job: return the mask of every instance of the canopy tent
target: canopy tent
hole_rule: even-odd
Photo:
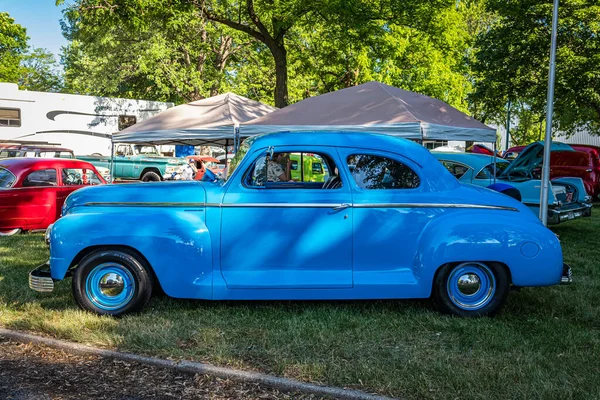
[[[277,108],[231,93],[219,95],[171,108],[157,115],[133,125],[112,136],[112,143],[130,143],[163,145],[167,144],[196,145],[227,145],[234,144],[239,124],[272,113]]]
[[[412,139],[475,141],[496,143],[496,131],[462,112],[439,100],[377,82],[369,82],[364,84],[309,98],[243,124],[240,128],[240,132],[244,137],[267,132],[318,130],[340,130],[377,132]]]

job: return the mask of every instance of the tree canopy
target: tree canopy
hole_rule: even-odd
[[[58,70],[58,66],[53,54],[44,49],[38,48],[31,49],[28,43],[28,38],[24,27],[16,23],[14,19],[10,17],[8,13],[0,13],[0,82],[6,82],[17,83],[23,89],[43,91],[60,91],[62,87],[62,78]]]
[[[14,19],[10,17],[8,13],[2,12],[0,15],[0,81],[7,82],[17,82],[21,72],[21,61],[28,48],[27,41],[26,29],[20,25],[16,23]]]
[[[471,97],[472,108],[476,117],[490,122],[504,117],[508,100],[523,103],[532,115],[536,115],[539,123],[545,116],[551,32],[552,0],[488,0],[488,9],[496,15],[495,23],[479,36],[476,45],[479,49],[471,66],[475,82],[475,90]],[[559,8],[554,114],[553,124],[555,129],[570,134],[581,128],[585,128],[596,134],[600,134],[600,0],[561,0]]]

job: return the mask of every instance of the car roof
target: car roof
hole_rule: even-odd
[[[81,167],[89,168],[94,166],[90,163],[85,161],[75,159],[53,158],[43,158],[35,157],[37,158],[23,157],[14,157],[12,158],[8,158],[0,159],[0,167],[15,167],[20,169],[25,168],[30,168],[34,166],[38,167],[57,168],[55,167],[66,168],[83,168]]]
[[[486,166],[493,163],[494,157],[489,155],[469,153],[445,152],[431,152],[435,157],[442,160],[455,161],[467,165],[472,168],[476,171],[480,170]],[[509,162],[499,157],[496,157],[497,164],[503,163],[504,164],[508,164]]]
[[[270,146],[290,146],[303,145],[347,147],[352,147],[376,150],[387,151],[400,154],[423,166],[428,161],[429,153],[424,147],[410,140],[383,134],[368,132],[336,131],[316,131],[288,132],[267,133],[259,135],[251,146],[253,148],[258,148]]]

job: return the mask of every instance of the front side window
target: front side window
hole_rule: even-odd
[[[21,114],[20,109],[4,108],[0,108],[0,127],[21,127]]]
[[[15,183],[16,179],[15,175],[10,171],[4,168],[0,167],[0,188],[10,188]]]
[[[476,175],[476,179],[493,179],[494,177],[494,164],[490,164],[486,166]],[[496,177],[502,174],[502,172],[506,169],[509,164],[507,163],[497,163],[496,166]]]
[[[95,185],[101,184],[102,183],[96,174],[92,170],[88,169],[62,169],[62,184],[65,186]]]
[[[468,172],[469,168],[469,167],[466,166],[452,161],[443,160],[439,160],[442,164],[455,178],[460,179],[464,174]]]
[[[341,187],[341,179],[335,174],[336,169],[332,159],[328,156],[314,153],[295,152],[291,153],[285,152],[273,153],[272,157],[266,154],[258,157],[245,179],[246,185],[251,187],[290,188],[333,189]]]
[[[119,156],[126,156],[131,155],[130,151],[130,147],[127,145],[120,145],[118,146],[117,147],[116,154]]]
[[[45,169],[31,172],[23,181],[23,187],[37,187],[56,186],[57,182],[56,171],[55,169]]]
[[[361,189],[411,189],[416,188],[420,185],[420,180],[417,174],[409,167],[395,160],[377,155],[361,154],[356,154],[347,157],[347,164],[356,183]]]

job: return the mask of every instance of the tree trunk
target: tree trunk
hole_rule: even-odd
[[[287,58],[286,50],[283,42],[272,47],[269,46],[275,62],[276,82],[274,95],[275,107],[282,108],[289,104],[288,93],[288,87]]]

